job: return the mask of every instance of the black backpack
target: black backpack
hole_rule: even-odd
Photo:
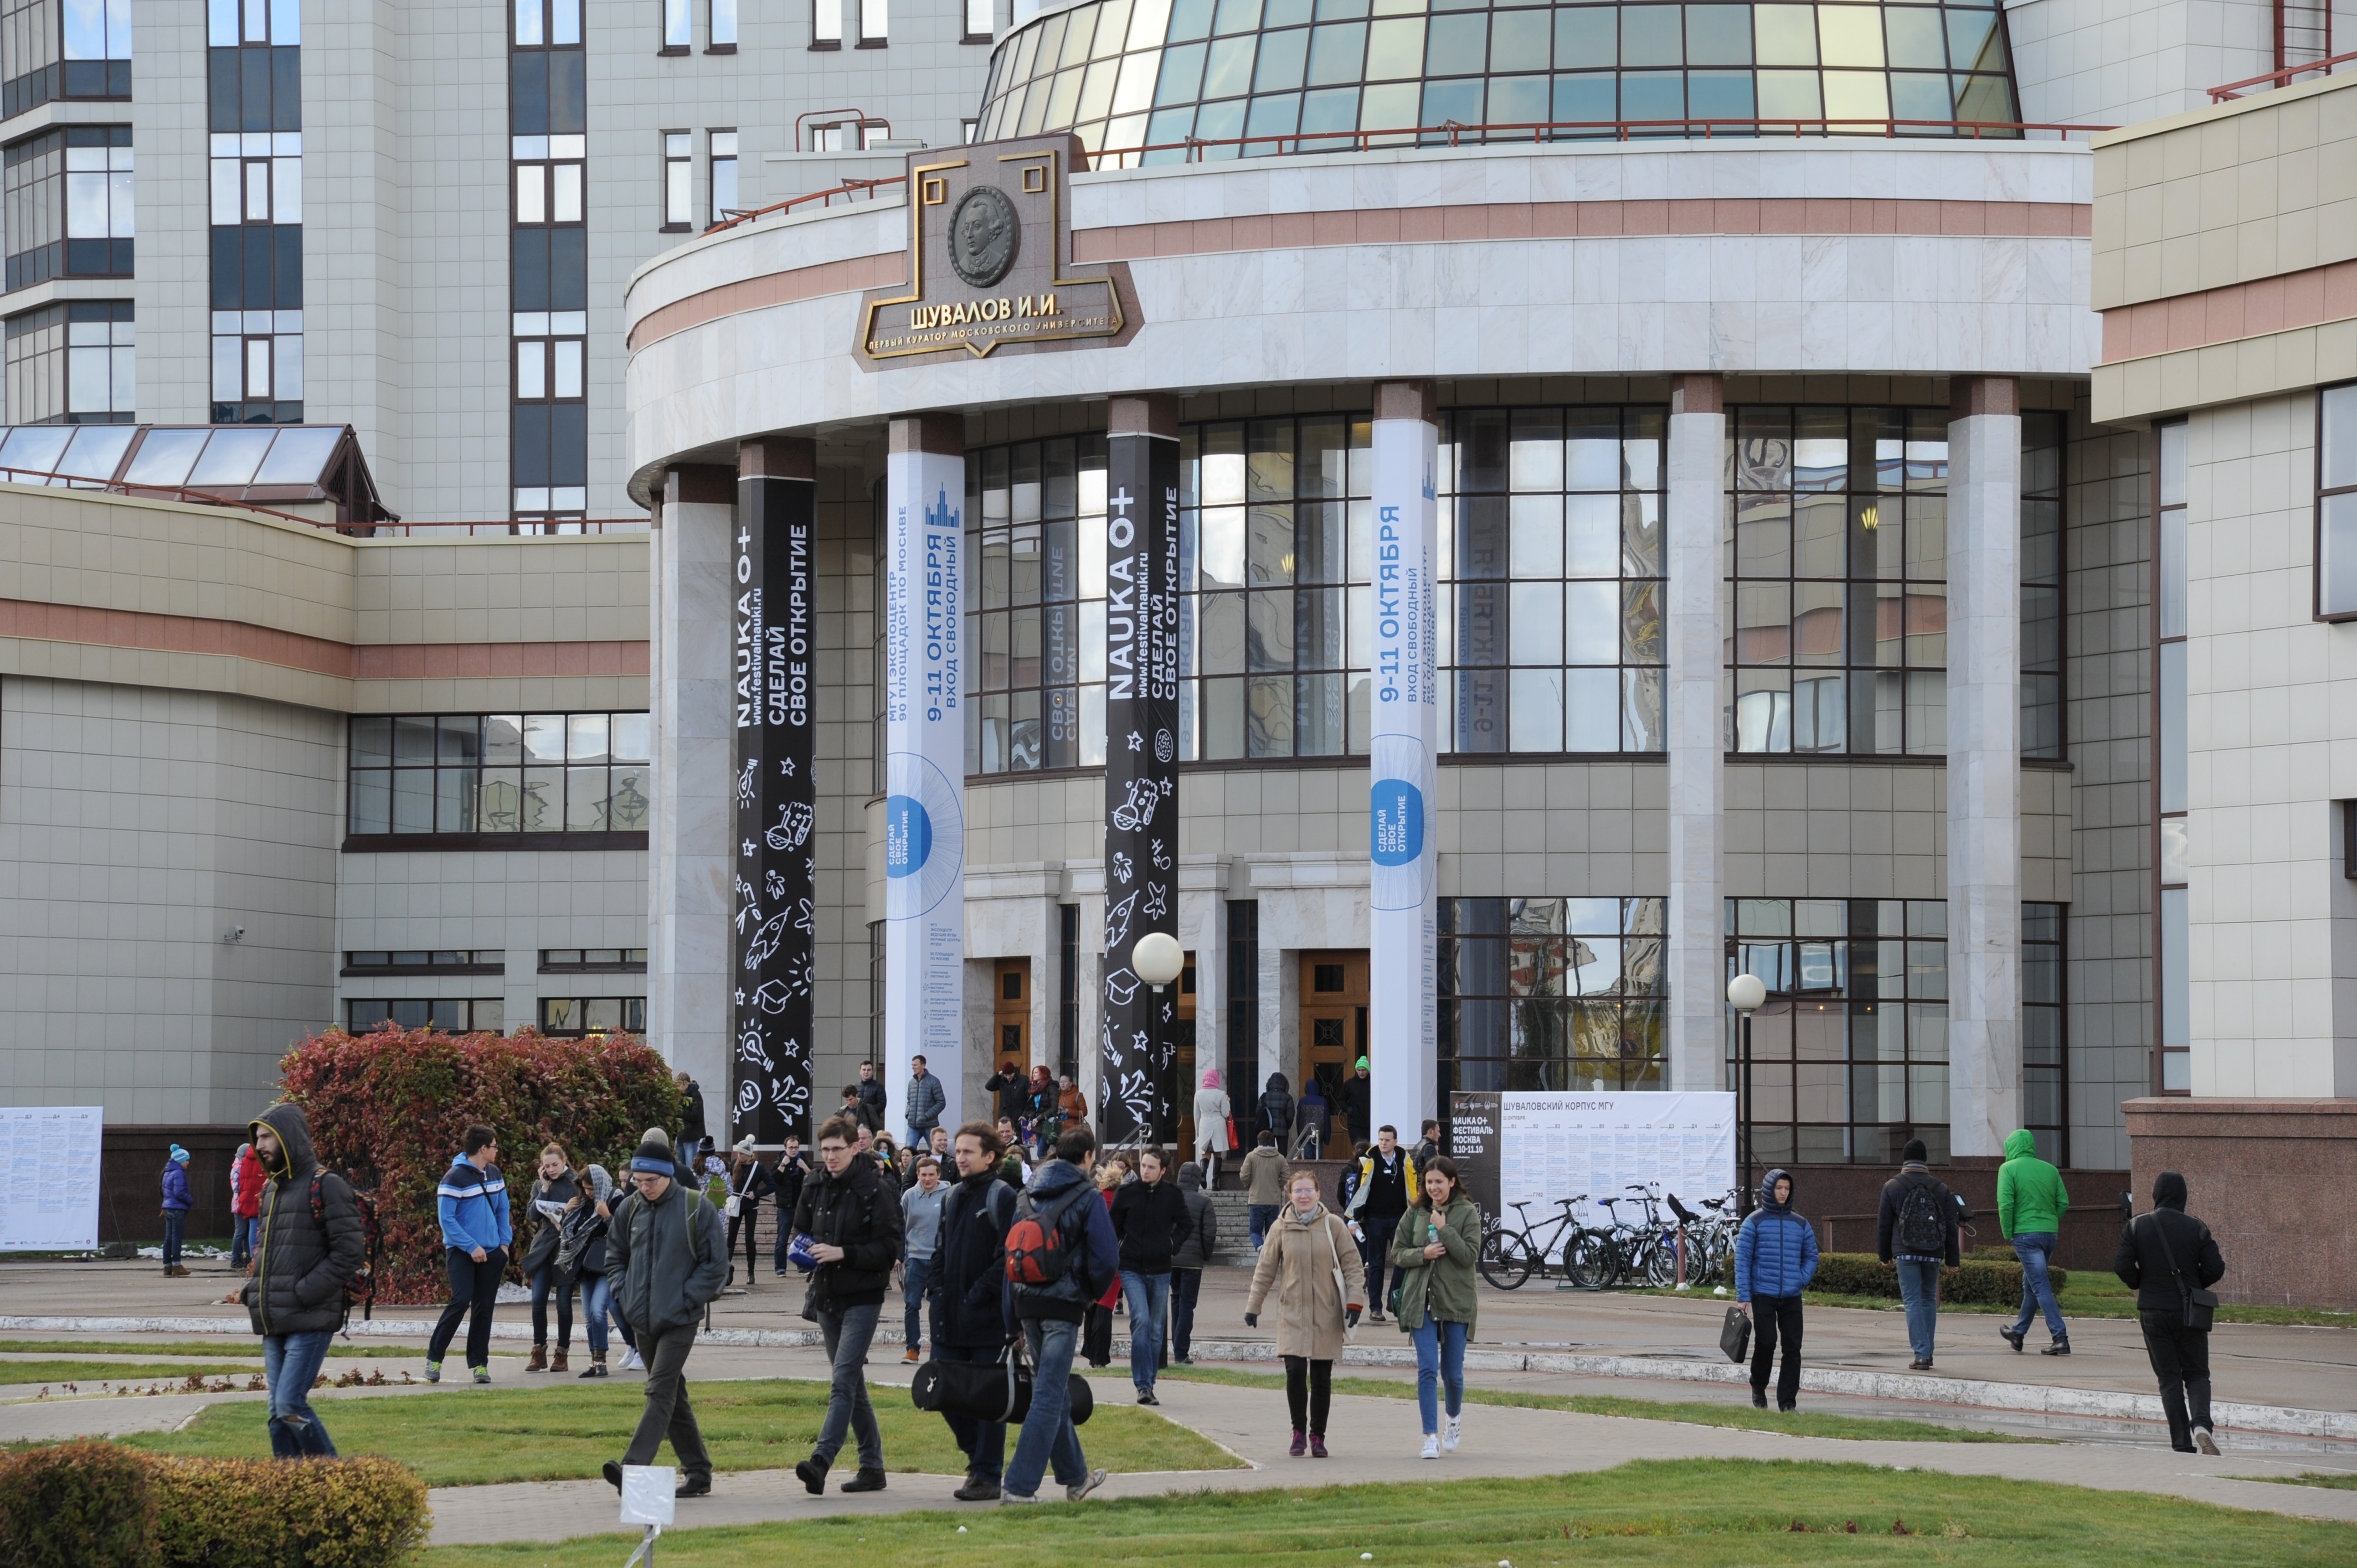
[[[1894,1253],[1920,1257],[1945,1257],[1947,1235],[1937,1193],[1929,1184],[1916,1184],[1907,1187],[1894,1228]]]

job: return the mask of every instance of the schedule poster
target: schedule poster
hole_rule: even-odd
[[[0,1198],[0,1251],[94,1250],[98,1244],[100,1165],[102,1107],[0,1108],[0,1171],[6,1173],[5,1197]]]
[[[1613,1216],[1598,1200],[1608,1197],[1635,1199],[1631,1186],[1656,1183],[1661,1196],[1674,1193],[1690,1210],[1729,1191],[1735,1180],[1735,1095],[1723,1092],[1620,1092],[1568,1093],[1460,1091],[1453,1096],[1449,1145],[1480,1208],[1515,1225],[1517,1201],[1532,1223],[1555,1218],[1564,1198],[1585,1198],[1574,1210],[1583,1224],[1608,1226]],[[1641,1219],[1641,1203],[1621,1202],[1621,1219]]]

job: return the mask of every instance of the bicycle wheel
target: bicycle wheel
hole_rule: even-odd
[[[1566,1243],[1564,1255],[1566,1276],[1573,1283],[1587,1290],[1600,1290],[1610,1284],[1620,1271],[1617,1251],[1608,1237],[1597,1232],[1582,1231]]]
[[[1520,1235],[1501,1231],[1486,1239],[1478,1266],[1481,1276],[1498,1289],[1513,1290],[1526,1283],[1537,1267],[1537,1261],[1526,1240]]]
[[[1654,1238],[1649,1246],[1644,1257],[1644,1276],[1647,1283],[1655,1288],[1672,1288],[1676,1283],[1678,1261],[1674,1242],[1667,1239]]]

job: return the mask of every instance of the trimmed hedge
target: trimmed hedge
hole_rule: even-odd
[[[2019,1303],[2022,1291],[2022,1267],[2007,1249],[2002,1261],[1986,1255],[1993,1249],[1981,1249],[1965,1256],[1963,1265],[1953,1275],[1943,1274],[1940,1291],[1942,1303],[2010,1305]],[[1901,1296],[1896,1269],[1871,1254],[1821,1252],[1817,1271],[1810,1289],[1817,1293],[1900,1300]],[[2067,1286],[2068,1271],[2059,1266],[2049,1266],[2049,1278],[2058,1296]],[[1726,1283],[1732,1289],[1735,1266],[1730,1253],[1724,1271]]]
[[[519,1256],[532,1232],[527,1197],[542,1144],[555,1140],[577,1164],[601,1163],[619,1178],[645,1127],[677,1128],[681,1100],[669,1066],[639,1038],[621,1035],[558,1040],[528,1030],[511,1036],[447,1034],[388,1028],[356,1036],[335,1030],[300,1042],[279,1063],[286,1098],[304,1108],[320,1159],[375,1198],[384,1235],[385,1260],[377,1296],[385,1304],[429,1304],[445,1298],[447,1282],[435,1190],[471,1123],[492,1126],[499,1137]]]
[[[27,1568],[393,1568],[424,1544],[428,1527],[427,1487],[410,1469],[382,1457],[286,1462],[160,1457],[102,1442],[79,1442],[0,1455],[0,1563]]]

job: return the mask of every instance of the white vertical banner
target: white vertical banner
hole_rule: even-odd
[[[890,1098],[887,1127],[900,1126],[911,1058],[921,1054],[949,1099],[941,1123],[953,1128],[962,1120],[963,939],[963,781],[964,764],[963,605],[966,591],[963,458],[959,455],[901,449],[903,430],[922,430],[928,420],[897,423],[887,470],[887,656],[885,851],[887,929],[884,1059],[877,1068]]]
[[[1436,1115],[1437,1041],[1435,761],[1437,746],[1437,541],[1436,489],[1437,434],[1428,386],[1379,386],[1372,432],[1372,629],[1371,682],[1370,1092],[1373,1122],[1396,1126],[1404,1142],[1414,1142],[1423,1119]]]

